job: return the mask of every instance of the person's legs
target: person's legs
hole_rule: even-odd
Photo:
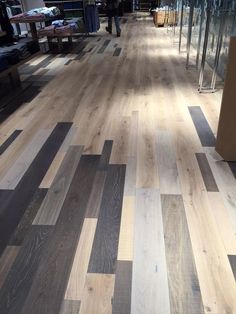
[[[111,35],[112,31],[112,13],[109,9],[108,14],[108,26],[106,27],[106,31],[110,33]]]
[[[120,23],[118,15],[115,15],[114,17],[115,23],[117,34],[117,36],[120,36],[121,32]]]
[[[115,23],[117,34],[118,38],[120,36],[121,32],[119,17],[119,8],[114,9],[114,12],[113,12]]]

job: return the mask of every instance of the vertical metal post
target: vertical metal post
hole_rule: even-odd
[[[201,65],[199,80],[199,91],[201,92],[203,88],[204,71],[205,67],[207,50],[208,43],[208,39],[210,27],[211,18],[212,14],[211,9],[211,1],[209,1],[207,7],[206,11],[207,9],[206,25],[204,39],[203,49]]]
[[[181,0],[181,12],[180,27],[179,42],[179,53],[181,52],[182,36],[183,20],[183,14],[184,4],[184,0]]]
[[[223,11],[224,10],[221,17],[219,32],[218,37],[216,52],[215,58],[214,65],[213,73],[211,83],[211,89],[215,89],[216,80],[217,76],[217,70],[218,68],[220,55],[223,41],[223,38],[226,20],[226,10],[224,7]]]
[[[195,0],[191,0],[190,7],[189,21],[188,28],[187,46],[187,52],[186,65],[187,70],[189,66],[190,51],[191,45],[192,32],[193,22],[193,17],[195,4]]]
[[[204,20],[205,7],[205,3],[204,2],[206,1],[202,1],[201,6],[201,14],[200,25],[199,34],[197,50],[196,63],[196,67],[198,70],[199,65],[200,51],[201,47],[202,35],[202,31]]]

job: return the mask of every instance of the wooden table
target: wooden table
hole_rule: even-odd
[[[11,19],[11,23],[16,23],[14,24],[21,23],[29,24],[32,38],[33,40],[38,41],[38,37],[37,32],[36,23],[40,23],[45,22],[45,23],[51,21],[62,18],[60,17],[62,16],[56,16],[52,17],[43,17],[40,19],[34,19],[33,17],[30,19],[20,18],[16,19],[16,18]]]
[[[6,32],[4,31],[0,31],[0,37],[2,37],[6,36]]]

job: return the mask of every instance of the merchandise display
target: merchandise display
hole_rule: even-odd
[[[44,37],[63,36],[61,37],[66,36],[64,37],[70,36],[77,32],[79,28],[78,25],[79,22],[78,19],[72,19],[70,20],[56,20],[52,22],[52,25],[48,26],[38,30],[38,36],[40,37]]]
[[[42,22],[48,19],[53,18],[60,15],[61,14],[60,10],[56,7],[52,7],[48,8],[42,7],[44,8],[38,8],[13,16],[10,20],[11,22],[16,23],[23,23],[38,22]]]

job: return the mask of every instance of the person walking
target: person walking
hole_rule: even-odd
[[[116,27],[117,37],[120,37],[121,33],[121,31],[119,19],[119,0],[107,0],[107,7],[108,21],[108,25],[105,30],[111,34],[112,34],[112,19],[114,16],[115,25]]]

